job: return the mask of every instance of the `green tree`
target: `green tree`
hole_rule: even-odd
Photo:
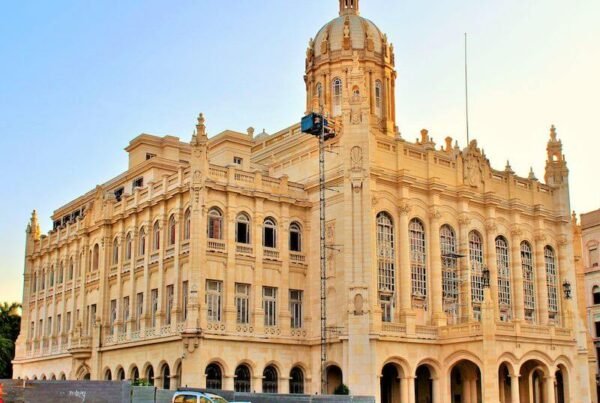
[[[9,303],[5,302],[0,305],[0,379],[12,377],[12,367],[11,362],[14,357],[16,340],[19,334],[20,328],[21,317],[20,313],[21,305],[17,303]]]

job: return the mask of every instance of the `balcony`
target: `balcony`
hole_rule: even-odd
[[[173,245],[167,248],[165,252],[165,259],[170,259],[174,258],[175,254],[175,246]]]
[[[191,241],[187,240],[183,242],[181,246],[181,254],[189,254],[190,248],[190,242]]]
[[[123,266],[121,272],[123,274],[127,274],[129,273],[131,268],[131,263],[129,262],[125,262]]]
[[[87,273],[86,278],[86,283],[91,283],[99,280],[99,272],[97,271],[93,271],[95,272],[91,272]]]
[[[160,252],[158,251],[154,251],[156,252],[152,252],[152,253],[150,256],[149,264],[154,264],[159,262]]]
[[[91,337],[81,337],[75,340],[72,340],[71,345],[68,351],[74,358],[83,360],[91,357],[92,352]]]
[[[236,244],[236,253],[242,255],[252,256],[253,254],[253,248],[251,245],[245,244]]]
[[[278,250],[270,248],[264,248],[263,253],[263,255],[264,259],[271,260],[279,260],[279,258],[280,254]]]
[[[213,252],[225,252],[226,250],[226,245],[225,241],[216,239],[208,239],[207,244],[207,250]]]
[[[305,264],[306,260],[306,258],[304,254],[291,252],[290,255],[290,259],[291,263],[300,264]]]

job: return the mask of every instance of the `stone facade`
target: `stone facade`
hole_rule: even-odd
[[[386,36],[371,22],[359,16],[359,0],[340,0],[340,16],[324,26],[306,50],[306,111],[321,111],[335,121],[337,136],[327,142],[326,180],[328,185],[326,214],[327,270],[327,387],[329,393],[343,381],[355,395],[374,396],[381,402],[488,402],[591,401],[588,347],[578,287],[572,289],[573,298],[566,298],[562,283],[576,284],[574,224],[570,215],[568,169],[554,126],[549,135],[545,181],[516,175],[510,168],[494,169],[475,140],[462,149],[449,137],[439,146],[425,129],[415,143],[405,140],[396,129],[394,49]],[[14,363],[16,378],[148,379],[161,387],[194,386],[237,390],[318,393],[321,387],[318,144],[312,136],[302,134],[298,124],[271,135],[226,131],[209,139],[202,114],[189,144],[173,137],[139,136],[128,146],[129,170],[54,212],[55,229],[42,236],[34,212],[27,230],[22,330]]]

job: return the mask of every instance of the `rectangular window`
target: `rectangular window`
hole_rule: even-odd
[[[114,195],[117,202],[120,202],[122,199],[124,192],[124,187],[120,187],[114,191]]]
[[[166,324],[169,325],[171,324],[172,316],[173,301],[174,295],[174,286],[172,285],[168,285],[166,289]]]
[[[30,340],[34,338],[35,336],[35,322],[33,321],[31,321],[28,335],[28,340]]]
[[[136,179],[133,181],[132,187],[135,191],[136,188],[142,188],[144,185],[144,179],[145,178],[141,177]]]
[[[211,280],[207,280],[206,285],[206,303],[208,312],[207,313],[207,318],[209,322],[221,322],[222,300],[222,282],[218,281]]]
[[[189,285],[188,281],[184,281],[182,284],[182,300],[183,320],[187,320],[188,312],[188,303]]]
[[[49,337],[52,335],[52,317],[48,317],[47,322],[46,336]]]
[[[249,233],[250,227],[249,222],[242,220],[238,219],[236,223],[236,242],[242,244],[249,244],[250,242],[250,231]]]
[[[600,338],[600,321],[596,321],[598,322],[595,322],[595,332],[596,338]]]
[[[234,163],[234,164],[239,165],[241,166],[243,162],[243,159],[240,157],[235,157],[235,155],[233,159]]]
[[[60,336],[62,331],[62,315],[60,314],[57,315],[56,326],[56,336]]]
[[[291,329],[298,329],[303,327],[303,308],[302,304],[303,300],[303,291],[297,290],[290,290],[290,302],[291,324]]]
[[[149,160],[156,157],[156,154],[150,153],[146,153],[146,160]]]
[[[385,322],[392,322],[393,312],[392,308],[393,306],[393,300],[392,302],[393,296],[390,294],[380,294],[380,303],[382,311],[382,321]]]
[[[128,296],[123,298],[122,317],[122,332],[125,333],[127,332],[128,323],[129,319],[129,298]]]
[[[156,316],[158,309],[158,289],[155,289],[151,290],[151,326],[152,328],[156,327]]]
[[[236,320],[238,324],[249,324],[249,313],[250,291],[250,285],[246,284],[236,284],[235,304],[237,313]]]
[[[38,332],[38,338],[42,338],[43,336],[43,321],[41,318],[39,321],[39,325],[37,330]]]
[[[272,327],[277,326],[277,288],[271,287],[263,287],[263,299],[264,321],[264,325],[267,327]]]
[[[66,320],[65,327],[67,332],[71,332],[72,328],[72,323],[71,316],[72,316],[71,312],[67,312],[66,316]]]
[[[144,298],[143,297],[143,293],[139,293],[137,294],[136,315],[135,319],[136,321],[136,330],[140,331],[141,327],[141,320],[143,313],[143,302]]]
[[[591,249],[590,248],[589,253],[590,267],[597,267],[599,264],[599,256],[598,249],[599,248],[595,247]]]
[[[114,330],[114,325],[116,320],[117,312],[117,303],[116,299],[114,299],[110,301],[110,335],[114,334],[115,328]]]

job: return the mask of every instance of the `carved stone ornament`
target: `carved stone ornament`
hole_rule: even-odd
[[[521,237],[523,233],[521,228],[519,226],[515,225],[513,225],[510,232],[513,237]]]
[[[491,219],[487,219],[489,220],[486,220],[485,227],[488,232],[497,232],[498,227],[495,221]]]
[[[351,165],[352,169],[359,170],[357,169],[362,169],[363,165],[363,161],[362,150],[359,146],[354,146],[351,150],[350,156],[351,158]]]
[[[565,235],[561,235],[558,239],[558,245],[562,247],[566,246],[568,243],[568,237]]]
[[[537,232],[534,237],[535,241],[540,242],[545,242],[547,238],[545,234],[541,232]]]
[[[466,214],[461,214],[458,220],[459,224],[465,226],[470,225],[471,221],[471,218]]]
[[[324,33],[323,39],[321,45],[321,52],[324,56],[325,55],[328,53],[329,45],[329,32],[326,30]]]
[[[477,141],[473,139],[463,154],[464,168],[464,179],[465,183],[472,187],[477,188],[481,186],[483,182],[483,178],[485,159],[481,151],[477,146]]]
[[[193,181],[194,183],[198,183],[201,182],[201,176],[202,178],[201,171],[199,170],[195,170],[193,176]]]
[[[401,202],[399,206],[398,207],[398,213],[399,211],[400,215],[404,215],[404,216],[409,214],[411,210],[411,206],[409,203],[405,202]]]
[[[360,294],[356,294],[354,298],[354,315],[355,315],[359,316],[364,314],[363,308],[364,302],[363,296]]]
[[[433,207],[429,209],[429,215],[432,220],[439,220],[442,216],[441,212],[437,208]]]

